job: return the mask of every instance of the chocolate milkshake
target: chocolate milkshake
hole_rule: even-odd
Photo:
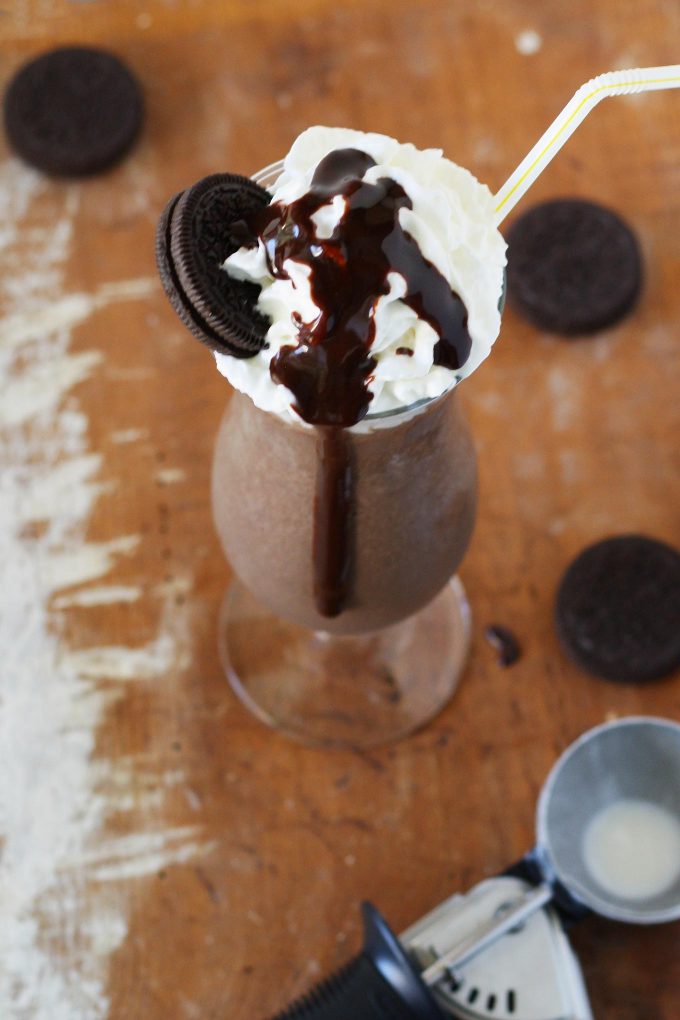
[[[450,256],[442,272],[441,241],[432,228],[433,208],[412,197],[407,163],[427,156],[397,145],[390,177],[378,161],[393,140],[347,132],[311,129],[295,145],[271,203],[240,224],[244,248],[227,260],[225,268],[262,286],[258,308],[272,318],[272,347],[258,355],[286,402],[277,423],[257,415],[237,399],[221,430],[215,461],[215,519],[228,555],[241,579],[276,612],[307,625],[339,633],[355,632],[389,624],[415,611],[432,598],[454,572],[469,541],[474,513],[474,455],[466,428],[455,411],[452,388],[474,359],[467,306],[451,285]],[[236,527],[229,478],[238,483],[242,507],[262,500],[254,478],[285,495],[283,520],[271,505],[265,519],[277,517],[276,534],[253,543]],[[253,430],[278,435],[285,420],[288,424],[276,455],[267,456],[267,443],[261,444],[255,468],[254,439],[240,434],[240,453],[228,432],[245,416]],[[236,385],[255,396],[247,373],[253,364],[218,355],[220,367]],[[437,155],[426,169],[436,174],[443,162]],[[248,464],[247,479],[238,474],[239,456]],[[423,253],[427,246],[440,256],[438,266]],[[294,504],[296,527],[284,529]],[[259,394],[262,409],[278,411]],[[310,143],[317,149],[311,162],[305,152]],[[308,170],[299,173],[300,148]],[[322,150],[339,140],[356,143]],[[355,144],[374,148],[375,157]],[[457,180],[470,190],[470,179]]]
[[[241,581],[276,614],[309,628],[340,634],[356,633],[383,627],[409,616],[431,600],[455,572],[467,548],[474,522],[476,486],[475,457],[471,437],[452,391],[419,408],[368,421],[364,430],[345,430],[342,458],[351,465],[340,510],[327,507],[328,494],[318,492],[327,438],[314,429],[257,409],[249,398],[237,392],[231,399],[218,435],[213,468],[213,506],[215,523],[227,556]],[[345,562],[329,565],[322,546],[337,548],[335,535],[318,536],[318,528],[327,529],[330,522],[347,533],[341,541]],[[320,563],[332,580],[319,579]],[[328,603],[343,608],[328,616]]]
[[[341,719],[348,735],[358,714],[367,730],[358,742],[367,747],[380,728],[402,733],[428,718],[451,692],[457,677],[446,678],[447,659],[459,667],[465,652],[451,645],[465,631],[466,609],[435,601],[429,628],[410,625],[447,585],[466,551],[474,524],[476,489],[475,456],[470,434],[457,406],[455,387],[487,356],[498,332],[506,246],[494,225],[492,193],[437,150],[418,150],[383,135],[314,127],[299,137],[284,161],[253,179],[270,190],[253,196],[250,182],[240,180],[246,208],[233,215],[234,177],[209,177],[172,203],[163,223],[169,296],[188,327],[214,349],[217,366],[235,388],[218,434],[213,469],[213,513],[219,537],[238,577],[261,605],[241,596],[230,601],[222,626],[222,649],[231,681],[249,706],[268,721],[304,737],[310,711],[324,722],[310,738],[328,741],[327,729]],[[288,665],[263,664],[258,650],[248,649],[248,632],[267,610],[276,615],[260,626],[258,644],[275,645]],[[209,285],[201,286],[201,266],[187,254],[187,236],[198,229],[207,239]],[[421,697],[419,659],[431,659],[434,644],[440,659],[433,698]],[[366,705],[350,709],[351,693],[337,683],[339,674],[355,677],[360,670]],[[385,640],[392,649],[402,644],[408,675],[385,665]],[[300,652],[302,638],[295,627],[328,635]],[[221,245],[230,251],[216,281],[212,261]],[[384,698],[403,719],[383,727]],[[329,702],[319,691],[319,677],[328,675],[334,690]],[[229,210],[222,243],[215,207]],[[312,702],[304,688],[306,673],[314,677]],[[351,665],[347,641],[365,662]],[[409,627],[399,636],[394,626],[409,617]],[[289,671],[293,645],[300,668]]]

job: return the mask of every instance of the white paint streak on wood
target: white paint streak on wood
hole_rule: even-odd
[[[189,664],[190,658],[187,652],[180,652],[177,647],[177,643],[171,632],[162,632],[155,641],[141,648],[133,648],[121,646],[103,646],[63,653],[60,661],[65,667],[73,669],[80,677],[107,679],[121,681],[133,681],[157,679],[172,669],[184,670]]]
[[[99,793],[106,796],[107,806],[109,814],[161,812],[165,805],[168,791],[180,787],[184,793],[187,778],[183,769],[163,769],[145,767],[139,754],[127,756],[122,756],[114,760],[92,761],[91,766],[93,781],[93,788]]]
[[[167,597],[186,594],[193,588],[193,579],[186,576],[175,576],[155,586],[154,591],[157,595]]]
[[[93,351],[86,351],[76,355],[67,355],[53,358],[50,362],[34,364],[29,372],[22,377],[14,377],[7,388],[3,387],[0,405],[0,427],[11,427],[31,422],[40,416],[52,414],[67,392],[78,383],[88,378],[93,368],[102,361],[101,353]]]
[[[186,478],[186,474],[182,469],[176,468],[166,468],[158,471],[155,476],[156,481],[163,485],[168,485],[177,483],[182,481]]]
[[[140,539],[138,535],[126,535],[104,542],[90,542],[50,551],[49,555],[43,556],[40,548],[36,552],[44,592],[51,593],[63,588],[72,587],[100,578],[111,570],[118,556],[133,554],[139,543]]]
[[[122,585],[102,585],[87,588],[57,597],[52,602],[52,609],[64,609],[72,607],[91,607],[136,602],[142,596],[142,588],[138,586]]]
[[[165,826],[166,796],[185,781],[179,771],[162,770],[150,754],[110,761],[97,755],[97,732],[109,710],[129,687],[112,679],[147,678],[157,669],[169,680],[189,659],[190,637],[186,612],[175,605],[175,595],[158,589],[164,605],[157,631],[143,647],[72,650],[60,643],[49,613],[57,605],[99,605],[138,598],[138,588],[111,583],[85,587],[111,573],[121,558],[134,554],[140,537],[128,534],[97,542],[85,541],[90,510],[103,491],[101,458],[88,448],[88,421],[70,391],[102,364],[99,350],[70,353],[70,330],[110,303],[145,298],[157,285],[150,278],[102,284],[93,294],[63,294],[63,266],[69,254],[81,185],[66,185],[48,198],[62,207],[49,223],[31,205],[36,198],[47,199],[48,182],[13,159],[0,164],[0,304],[6,317],[0,323],[0,673],[0,1012],[4,1020],[105,1020],[109,1012],[107,985],[109,957],[126,938],[126,887],[113,885],[211,851],[198,826]],[[115,815],[117,833],[126,825],[130,834],[109,836],[106,826]]]
[[[203,805],[203,798],[191,787],[185,784],[183,791],[186,800],[192,810],[193,811],[197,812],[201,810]]]
[[[149,296],[158,289],[158,282],[152,278],[138,278],[104,283],[92,294],[76,293],[59,297],[53,300],[38,303],[32,308],[7,316],[2,322],[3,346],[8,347],[22,346],[28,341],[42,338],[47,334],[74,328],[86,320],[95,312],[111,304],[124,301],[139,300]]]
[[[148,438],[149,434],[149,430],[140,428],[130,428],[126,429],[116,430],[111,433],[111,439],[113,443],[122,445],[136,442]]]
[[[49,467],[42,465],[8,465],[0,478],[0,498],[4,498],[19,484],[21,493],[21,503],[16,509],[17,517],[27,524],[32,522],[62,519],[80,520],[89,510],[93,500],[107,487],[96,479],[101,467],[101,458],[95,454],[85,454],[80,456],[73,456]]]
[[[143,299],[152,295],[160,289],[160,282],[156,276],[135,278],[126,280],[113,281],[102,284],[92,296],[93,311],[104,306],[122,301],[134,301]]]
[[[87,868],[88,875],[95,881],[107,882],[144,877],[172,864],[184,863],[194,857],[208,854],[215,848],[214,844],[200,840],[201,830],[199,826],[182,826],[174,828],[167,828],[157,833],[138,833],[112,838],[101,842],[96,851],[84,855],[74,866]]]
[[[563,367],[556,365],[549,370],[547,379],[548,389],[551,398],[550,405],[553,424],[556,431],[563,432],[570,428],[577,419],[581,412],[583,393],[577,379],[573,378]]]

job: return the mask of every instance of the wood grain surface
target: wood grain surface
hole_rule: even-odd
[[[639,713],[680,718],[680,677],[637,690],[596,681],[566,662],[558,647],[551,618],[555,588],[567,563],[584,545],[610,533],[638,530],[680,545],[680,93],[612,99],[593,113],[525,199],[579,194],[625,213],[640,238],[646,265],[643,299],[623,324],[592,339],[565,341],[536,332],[508,310],[494,354],[459,391],[477,440],[482,478],[477,532],[461,573],[475,614],[472,660],[455,699],[433,724],[396,746],[365,755],[312,751],[273,735],[247,714],[228,689],[216,656],[216,616],[229,573],[212,529],[209,504],[210,451],[229,390],[205,351],[185,334],[154,281],[153,241],[156,219],[168,196],[210,171],[251,172],[281,156],[301,129],[316,122],[386,132],[421,146],[439,146],[496,190],[579,84],[605,69],[677,62],[680,13],[676,0],[482,0],[462,4],[447,0],[223,0],[17,0],[0,8],[2,81],[27,57],[57,42],[94,41],[118,51],[143,81],[147,106],[146,131],[132,156],[116,170],[83,183],[46,182],[2,151],[3,386],[0,412],[3,491],[33,495],[5,528],[16,560],[36,581],[25,602],[39,615],[35,639],[24,640],[21,618],[0,629],[13,706],[4,737],[4,866],[9,889],[0,906],[2,1020],[264,1019],[359,949],[359,903],[370,897],[399,932],[448,895],[502,869],[532,846],[535,799],[554,758],[582,731],[611,717]],[[680,930],[677,924],[643,930],[590,919],[572,933],[598,1020],[676,1020],[680,1012]],[[489,622],[505,623],[519,635],[525,653],[513,669],[502,670],[482,635]],[[520,32],[536,31],[537,51],[524,54]],[[2,599],[8,621],[15,603],[10,574]]]

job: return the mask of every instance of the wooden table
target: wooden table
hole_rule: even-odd
[[[145,0],[23,0],[0,11],[3,80],[27,57],[60,41],[99,42],[121,53],[144,82],[149,113],[143,140],[115,172],[81,183],[50,183],[4,154],[0,168],[2,336],[1,455],[3,761],[1,768],[4,892],[0,901],[0,1016],[5,1020],[265,1018],[359,949],[359,900],[374,900],[398,932],[448,895],[500,870],[532,845],[535,798],[555,757],[584,729],[620,714],[680,716],[679,677],[638,690],[600,682],[570,666],[558,649],[552,623],[553,596],[561,572],[578,549],[606,534],[636,530],[679,543],[680,95],[671,93],[612,100],[597,109],[533,189],[530,199],[572,193],[603,201],[626,214],[640,237],[646,261],[646,287],[638,308],[623,324],[592,339],[567,342],[538,333],[508,311],[497,350],[460,392],[477,438],[481,470],[480,520],[462,574],[474,611],[474,644],[469,670],[450,707],[427,729],[394,747],[364,755],[306,750],[269,732],[246,713],[226,686],[215,651],[216,613],[229,574],[211,526],[208,492],[212,442],[228,393],[205,351],[184,333],[156,284],[153,251],[155,221],[168,195],[205,174],[224,169],[247,173],[281,156],[301,129],[316,122],[383,131],[423,146],[438,146],[496,189],[580,83],[607,68],[677,62],[680,6],[668,0],[546,0],[542,3],[356,0]],[[598,1020],[676,1020],[680,1008],[680,929],[675,925],[643,930],[590,920],[573,933]],[[490,621],[506,623],[520,635],[525,654],[513,669],[501,670],[482,633]]]

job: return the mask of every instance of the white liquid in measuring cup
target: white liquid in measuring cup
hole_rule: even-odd
[[[598,812],[590,822],[584,834],[582,848],[583,859],[591,877],[607,892],[622,899],[637,900],[648,899],[667,891],[680,876],[680,821],[667,810],[657,805],[643,800],[620,799]]]

